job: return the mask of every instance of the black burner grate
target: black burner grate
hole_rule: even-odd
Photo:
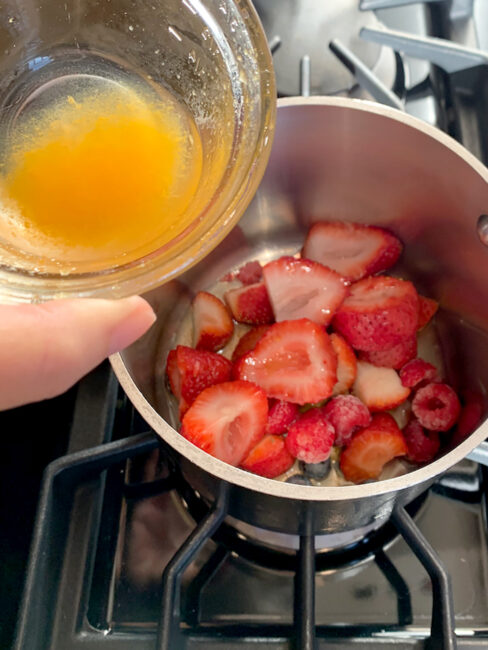
[[[203,588],[229,551],[223,543],[217,544],[215,551],[196,576],[186,597],[194,616],[183,615],[180,591],[183,572],[210,538],[218,539],[227,511],[227,489],[223,483],[219,499],[205,515],[165,569],[162,580],[161,616],[157,634],[92,628],[87,619],[90,586],[95,566],[94,559],[101,521],[107,514],[103,508],[104,480],[107,470],[120,467],[127,459],[146,454],[158,448],[161,442],[153,433],[147,432],[76,452],[55,461],[46,469],[15,650],[72,650],[82,647],[91,650],[100,648],[170,650],[201,648],[253,648],[257,646],[307,650],[338,647],[371,648],[380,641],[386,645],[394,643],[395,648],[429,648],[452,650],[456,647],[450,582],[440,560],[404,508],[394,512],[393,523],[428,571],[433,587],[432,628],[427,647],[423,638],[401,638],[412,618],[410,596],[407,584],[380,547],[374,551],[376,561],[395,589],[398,600],[398,623],[387,636],[380,626],[371,625],[346,632],[314,623],[314,608],[317,554],[313,535],[302,535],[295,563],[295,604],[293,625],[242,624],[237,620],[215,625],[201,624],[199,620],[199,598]],[[121,481],[122,491],[136,498],[147,498],[155,493],[174,489],[180,479],[175,475],[151,483],[128,485]],[[117,396],[113,391],[107,391],[113,407],[101,409],[98,435],[104,438],[108,420],[112,420]],[[487,637],[459,639],[459,648],[483,648],[488,642]],[[111,546],[104,556],[106,563],[114,558]]]

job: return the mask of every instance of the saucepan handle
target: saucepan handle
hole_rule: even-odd
[[[468,459],[479,463],[483,465],[488,466],[488,442],[483,442],[470,452],[466,457]]]

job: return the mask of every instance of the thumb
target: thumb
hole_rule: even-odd
[[[125,347],[141,336],[154,322],[155,316],[149,304],[139,296],[120,300],[80,299],[76,300],[59,300],[37,305],[0,305],[0,410],[51,397],[64,391],[109,355]]]

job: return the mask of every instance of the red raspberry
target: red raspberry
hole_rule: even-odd
[[[266,434],[279,435],[284,433],[292,422],[299,416],[299,409],[297,405],[292,403],[281,400],[270,400],[271,405],[268,414],[268,418],[266,428]]]
[[[433,365],[421,359],[415,359],[410,361],[403,366],[399,373],[402,384],[406,387],[412,388],[424,381],[430,382],[436,379],[437,375],[437,370]]]
[[[325,461],[329,456],[334,442],[335,432],[333,427],[325,417],[322,409],[317,408],[309,411],[299,417],[295,422],[290,425],[286,439],[286,446],[289,452],[296,458],[306,463],[317,463]]]
[[[356,397],[351,395],[339,395],[330,400],[324,408],[324,414],[335,430],[335,439],[334,444],[338,446],[343,446],[348,443],[356,429],[368,426],[371,420],[371,415],[368,409],[362,401]]]
[[[460,402],[455,392],[450,386],[440,383],[431,383],[419,389],[412,402],[412,410],[422,426],[433,431],[448,431],[456,422],[459,416],[460,410]]]
[[[238,272],[236,277],[240,281],[245,285],[253,284],[259,282],[262,278],[262,268],[259,262],[257,260],[248,262],[241,267]]]
[[[403,430],[403,434],[408,448],[407,458],[412,462],[419,464],[430,462],[435,457],[439,450],[440,446],[439,434],[435,431],[425,431],[418,420],[413,417],[408,423]]]

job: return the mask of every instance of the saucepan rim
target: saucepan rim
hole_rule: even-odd
[[[157,434],[176,451],[190,461],[213,476],[236,486],[271,496],[294,500],[323,502],[330,501],[357,500],[401,491],[430,480],[441,474],[463,459],[478,445],[488,437],[488,419],[483,422],[469,437],[452,450],[427,465],[395,478],[360,485],[332,486],[303,486],[264,478],[227,464],[211,456],[190,443],[166,422],[150,404],[134,382],[123,360],[123,352],[110,356],[111,365],[120,383],[136,409]],[[433,138],[463,159],[488,185],[488,170],[470,153],[453,139],[434,127],[400,111],[371,102],[346,98],[314,96],[305,98],[286,98],[278,100],[278,108],[321,106],[341,107],[351,110],[366,111],[400,122],[424,133]]]

